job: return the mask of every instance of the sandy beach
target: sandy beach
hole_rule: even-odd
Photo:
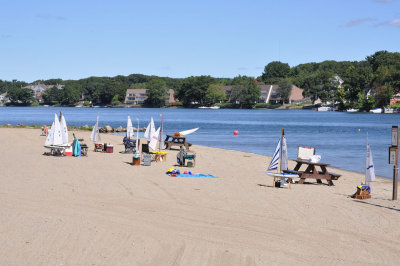
[[[0,265],[311,265],[398,265],[400,261],[400,202],[391,200],[393,182],[389,179],[379,178],[372,184],[372,198],[368,200],[355,200],[349,197],[364,178],[363,174],[337,169],[331,169],[342,176],[331,185],[313,183],[292,185],[290,189],[272,187],[272,178],[264,173],[271,157],[254,154],[192,145],[197,154],[196,168],[188,169],[195,173],[211,174],[220,178],[183,178],[166,176],[167,169],[176,164],[177,150],[170,151],[165,162],[153,162],[151,166],[131,166],[132,154],[120,154],[124,147],[120,136],[102,134],[103,142],[114,144],[114,153],[103,153],[93,152],[93,145],[89,140],[90,131],[75,131],[76,137],[85,139],[90,148],[88,156],[79,158],[43,156],[45,139],[37,129],[0,128],[1,153],[0,196]]]

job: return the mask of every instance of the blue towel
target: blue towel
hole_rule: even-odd
[[[206,174],[208,175],[202,174],[178,174],[175,176],[180,177],[194,177],[209,178],[219,178],[217,177],[212,175]]]
[[[73,145],[72,144],[73,148],[73,156],[78,157],[82,156],[81,155],[81,147],[79,142],[78,139],[74,138]]]

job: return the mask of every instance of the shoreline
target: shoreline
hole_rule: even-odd
[[[400,259],[400,202],[391,200],[391,181],[385,178],[378,178],[372,185],[372,198],[363,201],[350,198],[363,175],[345,170],[334,168],[335,172],[342,175],[332,186],[312,182],[304,184],[292,184],[291,189],[272,187],[272,178],[264,173],[271,157],[250,153],[195,145],[191,147],[197,153],[195,168],[175,167],[177,150],[169,151],[166,162],[152,162],[150,166],[132,166],[132,154],[120,154],[124,149],[121,136],[102,134],[102,142],[114,144],[114,154],[92,152],[93,144],[89,141],[90,131],[69,131],[70,141],[73,133],[89,146],[88,158],[43,156],[45,139],[39,129],[0,128],[1,149],[0,160],[3,164],[0,177],[0,235],[5,244],[0,247],[0,262],[5,265],[56,264],[79,265],[99,264],[170,265],[191,265],[195,264],[218,265],[256,265],[277,264],[288,265],[333,264],[355,265],[375,264],[396,265]],[[166,172],[171,166],[194,173],[211,174],[219,178],[184,178],[166,176]],[[294,166],[290,160],[289,169]]]
[[[11,125],[12,126],[6,125],[0,125],[0,129],[3,128],[15,128],[24,129],[22,128],[29,129],[39,129],[42,127],[39,125],[15,125],[17,126]],[[272,157],[270,156],[257,153],[243,151],[232,149],[216,147],[200,145],[195,145],[197,146],[201,146],[210,148],[214,148],[223,150],[232,151],[243,152],[256,155],[265,156],[269,159]],[[91,131],[92,129],[91,127],[87,128],[86,129],[83,125],[82,127],[68,126],[68,130],[83,131]],[[365,174],[365,173],[343,168],[332,166],[330,166],[330,168],[335,169],[346,171],[356,174]],[[116,135],[118,134],[122,134],[125,132],[123,131],[119,132],[100,132],[103,134],[109,134],[119,136],[123,136],[121,135]],[[376,175],[376,178],[380,178],[386,180],[386,179],[390,180],[394,179],[392,177],[388,177]],[[145,128],[141,128],[138,132],[143,132]],[[289,161],[294,161],[289,159]],[[135,131],[136,133],[136,128]],[[400,176],[399,179],[400,181]]]

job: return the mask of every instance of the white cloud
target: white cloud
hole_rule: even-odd
[[[400,18],[396,18],[390,21],[386,21],[379,24],[376,26],[385,26],[400,27]]]
[[[357,26],[366,22],[374,21],[377,19],[369,18],[360,18],[362,19],[357,19],[350,21],[346,24],[346,27],[350,27]]]

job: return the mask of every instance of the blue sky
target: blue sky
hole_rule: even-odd
[[[5,80],[17,79],[29,82],[40,79],[60,78],[65,79],[78,79],[93,76],[111,76],[137,73],[181,78],[195,75],[210,75],[216,77],[233,77],[239,75],[260,76],[265,65],[272,61],[281,61],[293,66],[303,63],[331,60],[361,60],[379,50],[400,52],[400,0],[327,0],[235,1],[204,0],[200,1],[123,1],[119,0],[109,1],[59,1],[39,1],[0,0],[0,79]]]

